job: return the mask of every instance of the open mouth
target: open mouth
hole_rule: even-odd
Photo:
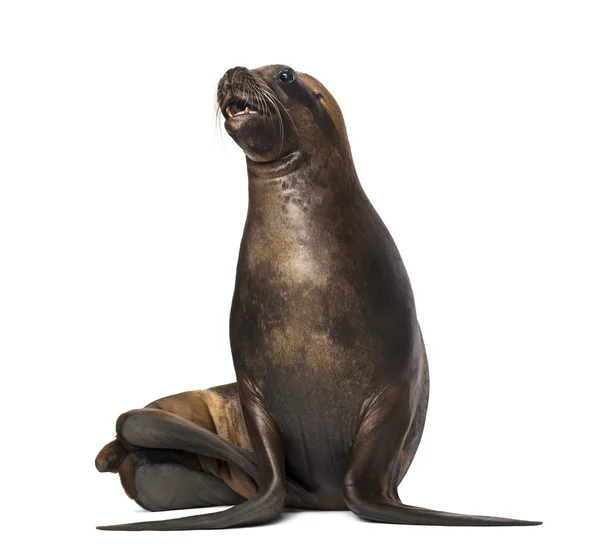
[[[258,114],[258,112],[255,107],[251,106],[246,100],[241,99],[237,97],[232,97],[227,103],[223,110],[223,114],[225,117],[227,119],[235,117],[241,117]]]

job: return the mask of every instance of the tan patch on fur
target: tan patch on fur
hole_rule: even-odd
[[[225,440],[252,453],[252,447],[237,398],[231,399],[225,398],[215,391],[207,390],[198,390],[183,393],[164,398],[151,403],[149,407],[161,409],[177,415],[199,426],[209,430]],[[236,492],[248,498],[253,497],[256,492],[256,486],[252,479],[236,465],[231,465],[224,461],[198,455],[192,455],[197,462],[197,468],[220,479]],[[186,465],[196,467],[190,463],[188,457],[182,461]]]
[[[224,398],[214,391],[204,390],[202,394],[215,428],[215,433],[224,439],[239,446],[252,453],[252,447],[243,418],[238,400]],[[225,482],[230,488],[247,498],[253,497],[257,489],[253,480],[240,468],[222,461],[217,461],[217,469],[215,475]]]

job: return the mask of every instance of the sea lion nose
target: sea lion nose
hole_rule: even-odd
[[[233,81],[233,77],[235,73],[239,70],[248,70],[244,67],[240,66],[236,66],[236,67],[229,69],[226,73],[227,76],[230,83]]]

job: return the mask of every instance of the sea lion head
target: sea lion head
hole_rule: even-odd
[[[260,163],[276,162],[298,153],[308,157],[338,154],[344,160],[351,156],[342,113],[332,94],[317,80],[309,75],[298,72],[286,65],[270,65],[252,70],[241,67],[230,68],[220,80],[217,92],[219,110],[225,118],[225,129],[244,152],[249,160]]]

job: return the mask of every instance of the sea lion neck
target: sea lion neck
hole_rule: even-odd
[[[285,217],[292,206],[302,207],[302,212],[307,216],[311,213],[319,212],[336,203],[344,201],[353,196],[365,195],[353,167],[349,168],[332,162],[331,158],[324,157],[318,160],[311,160],[300,153],[287,156],[280,161],[270,164],[261,164],[247,160],[249,215],[270,214],[269,219],[273,217]]]
[[[293,151],[280,159],[270,162],[256,162],[247,157],[246,159],[249,181],[258,180],[262,180],[266,181],[283,178],[296,172],[301,168],[305,161],[305,155],[299,151]]]
[[[326,156],[322,152],[320,156],[311,156],[302,151],[294,151],[280,159],[267,163],[254,161],[246,157],[250,199],[256,194],[262,194],[274,188],[294,189],[297,183],[301,182],[308,188],[312,190],[325,189],[332,191],[348,192],[354,190],[363,192],[353,164],[349,164],[335,151]]]

